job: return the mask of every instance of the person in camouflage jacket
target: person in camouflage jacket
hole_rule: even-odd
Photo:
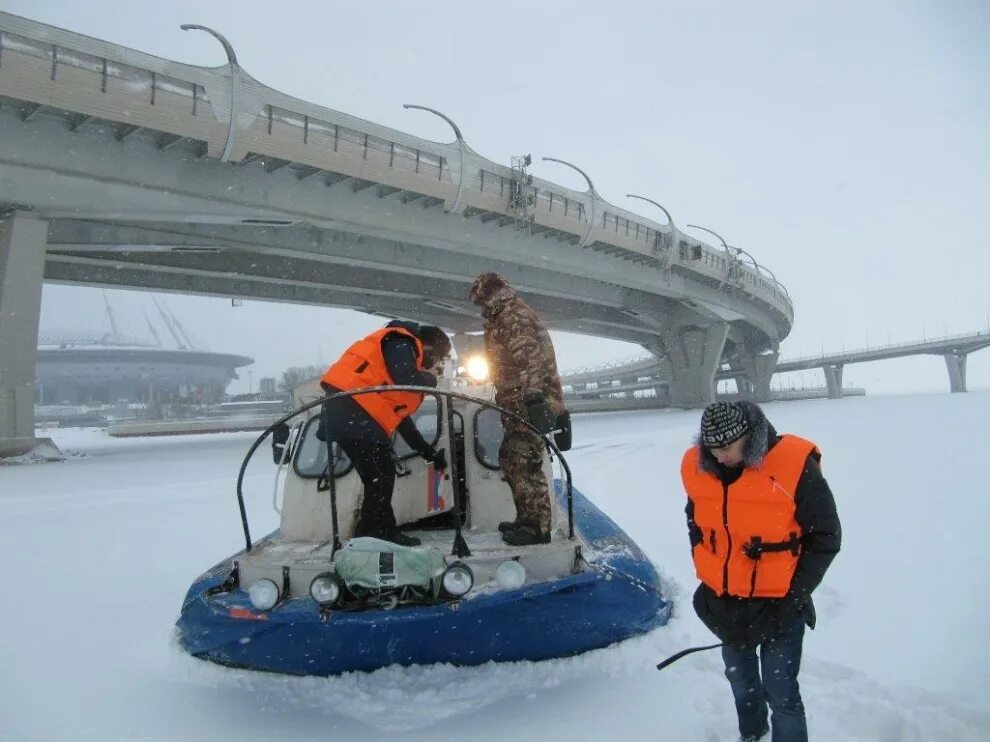
[[[486,353],[498,405],[528,420],[543,433],[551,433],[557,419],[565,410],[554,348],[547,329],[535,311],[524,302],[502,276],[492,271],[478,275],[470,291],[470,300],[482,309]],[[515,521],[499,524],[504,540],[513,546],[550,542],[551,508],[548,484],[542,467],[544,443],[540,436],[514,418],[502,414],[504,435],[499,454],[500,468],[511,489],[517,512]]]

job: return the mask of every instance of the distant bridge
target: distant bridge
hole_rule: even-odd
[[[822,368],[825,376],[827,397],[834,398],[848,396],[851,390],[842,388],[843,369],[846,365],[918,355],[941,355],[946,361],[951,392],[966,392],[966,360],[969,354],[990,347],[990,330],[919,340],[779,361],[774,374]],[[633,397],[637,391],[653,390],[651,397],[662,401],[639,403],[645,407],[669,404],[668,382],[661,364],[652,356],[640,356],[565,372],[562,379],[570,400],[619,400]],[[746,377],[737,375],[729,365],[717,369],[716,380],[735,379],[738,392],[744,396],[754,396]],[[779,397],[808,396],[805,389],[774,394]],[[595,410],[604,406],[589,405]]]
[[[209,29],[223,45],[228,61],[223,67],[205,68],[175,62],[0,12],[0,215],[0,386],[0,453],[30,446],[38,310],[42,281],[186,292],[335,306],[435,323],[455,333],[455,346],[465,350],[481,319],[465,297],[472,278],[484,269],[501,271],[554,328],[637,343],[660,357],[675,405],[701,405],[713,397],[715,370],[727,362],[757,390],[767,391],[778,346],[793,324],[793,305],[784,287],[745,251],[723,243],[715,248],[681,231],[668,216],[659,223],[604,201],[581,169],[588,186],[583,192],[530,176],[528,156],[505,166],[474,153],[455,123],[437,111],[452,127],[456,141],[442,145],[285,95],[254,80],[240,67],[231,44]]]

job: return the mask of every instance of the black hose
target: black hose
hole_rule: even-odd
[[[657,670],[662,670],[687,655],[697,652],[722,647],[723,643],[689,648],[681,651],[667,658],[657,665]]]

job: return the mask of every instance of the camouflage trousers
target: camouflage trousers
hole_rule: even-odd
[[[539,529],[543,534],[551,530],[551,506],[548,485],[543,469],[543,452],[545,444],[540,436],[517,421],[502,415],[504,435],[499,451],[499,463],[501,471],[511,489],[516,509],[516,517],[519,522]]]

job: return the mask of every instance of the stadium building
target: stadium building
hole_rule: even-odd
[[[54,330],[39,332],[35,401],[37,405],[131,402],[171,402],[183,399],[201,402],[215,402],[220,400],[230,382],[238,377],[236,369],[253,363],[253,359],[244,356],[211,352],[189,348],[165,348],[123,335],[93,331]]]
[[[211,352],[195,347],[191,335],[165,304],[151,296],[162,322],[176,347],[165,347],[159,333],[145,314],[153,342],[121,333],[108,299],[104,292],[109,327],[106,331],[55,329],[39,331],[35,393],[35,402],[37,406],[130,403],[170,403],[177,402],[214,403],[221,400],[229,383],[238,377],[236,369],[253,364],[254,360],[246,356]]]

